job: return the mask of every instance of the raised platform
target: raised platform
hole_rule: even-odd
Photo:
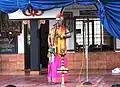
[[[14,85],[18,87],[56,87],[61,84],[54,84],[52,85],[48,84],[47,79],[47,74],[37,75],[23,75],[15,74],[17,75],[11,74],[13,75],[8,75],[2,74],[5,72],[1,73],[0,74],[0,87],[5,87],[5,86],[10,84]],[[99,71],[94,70],[90,70],[89,79],[89,81],[93,84],[90,86],[86,86],[88,87],[110,87],[114,84],[119,84],[120,80],[118,76],[116,76],[112,75],[111,70],[97,70]],[[66,87],[87,87],[84,85],[82,84],[86,81],[85,77],[85,75],[84,71],[82,75],[79,75],[79,71],[70,71],[69,74],[69,81],[65,83]]]

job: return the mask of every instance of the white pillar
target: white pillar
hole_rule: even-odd
[[[22,23],[22,32],[18,37],[18,54],[23,53],[24,53],[24,27]]]

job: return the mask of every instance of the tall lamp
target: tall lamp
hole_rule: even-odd
[[[87,17],[87,21],[83,21],[83,25],[84,33],[84,40],[85,44],[84,42],[85,53],[86,65],[85,63],[86,67],[86,81],[82,84],[85,85],[92,85],[91,81],[90,83],[89,81],[89,77],[88,74],[89,76],[88,67],[89,69],[88,64],[88,46],[87,39],[88,41],[87,37],[88,39],[87,33],[86,24],[86,22],[88,26],[89,24],[89,19]],[[89,32],[89,31],[88,30],[88,32]]]

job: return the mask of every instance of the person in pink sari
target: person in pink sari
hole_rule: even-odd
[[[65,53],[66,51],[66,38],[70,37],[70,33],[66,32],[67,31],[62,22],[63,22],[63,16],[60,14],[58,14],[56,20],[57,23],[55,25],[50,31],[48,43],[49,43],[49,51],[48,56],[49,60],[48,67],[48,82],[59,83],[60,83],[62,79],[61,75],[63,75],[56,70],[59,69],[61,66],[61,58],[60,53],[61,49],[65,49]],[[64,59],[64,65],[66,69],[68,67],[68,63],[67,56],[65,56]],[[68,73],[65,73],[64,76],[64,80],[65,82],[68,81]]]

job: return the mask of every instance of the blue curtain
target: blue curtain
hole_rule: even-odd
[[[48,10],[53,8],[57,8],[64,7],[68,5],[73,4],[73,0],[19,0],[19,8],[23,11],[24,11],[28,8],[27,7],[31,6],[35,9],[40,10]]]
[[[17,10],[18,9],[17,4],[18,6],[17,0],[0,0],[0,11],[7,13],[11,13]]]
[[[22,9],[20,10],[24,11],[28,8],[27,7],[31,6],[35,9],[40,10],[46,10],[54,8],[64,7],[68,5],[70,5],[74,3],[74,0],[0,0],[0,11],[2,11],[6,13],[9,13],[17,11],[15,10]]]
[[[92,5],[96,3],[98,1],[96,0],[76,0],[76,3],[83,5]]]
[[[31,0],[31,6],[36,9],[41,10],[47,10],[45,9],[49,10],[48,9],[56,8],[65,7],[65,6],[73,4],[73,0]]]
[[[119,39],[120,39],[120,1],[114,1],[110,0],[107,2],[108,1],[104,1],[100,0],[102,1],[98,4],[99,11],[98,9],[98,12],[100,19],[104,26],[111,35]]]
[[[23,11],[24,11],[29,7],[30,3],[29,1],[31,0],[17,0],[18,2],[18,8],[22,10]]]

